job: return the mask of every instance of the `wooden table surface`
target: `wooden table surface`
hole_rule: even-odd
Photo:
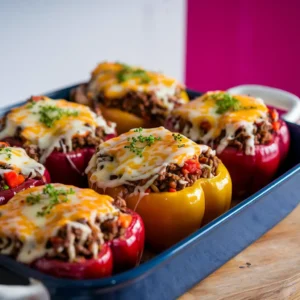
[[[207,300],[248,300],[252,299],[261,300],[271,300],[294,299],[300,300],[300,205],[293,212],[271,230],[250,246],[215,272],[194,287],[188,292],[179,298],[181,300],[192,300],[196,299]]]

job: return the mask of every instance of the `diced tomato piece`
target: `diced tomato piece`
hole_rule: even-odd
[[[169,192],[176,192],[177,190],[173,188],[169,188]]]
[[[182,171],[185,175],[185,173],[189,173],[193,174],[197,173],[200,169],[200,164],[198,160],[194,159],[189,159],[191,160],[187,160],[184,164],[183,169],[182,167]]]
[[[13,188],[23,183],[25,180],[24,176],[20,174],[18,174],[14,171],[10,171],[12,172],[8,172],[4,173],[4,178],[7,184],[10,188]]]
[[[36,102],[42,100],[42,96],[33,96],[32,95],[31,100]]]
[[[270,111],[269,109],[269,112],[271,116],[272,120],[277,121],[278,119],[278,113],[275,109],[271,109]]]
[[[5,172],[4,174],[4,178],[7,184],[10,188],[16,187],[18,184],[18,174],[16,172],[12,171],[10,172]]]
[[[273,123],[272,126],[273,124],[273,128],[276,132],[277,131],[280,129],[280,122],[276,121],[278,122],[273,122]]]

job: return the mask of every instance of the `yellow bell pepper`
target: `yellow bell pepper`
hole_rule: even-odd
[[[142,127],[143,128],[154,128],[161,125],[158,121],[154,120],[146,120],[131,113],[124,111],[121,110],[117,108],[110,108],[103,106],[105,105],[100,105],[100,108],[104,118],[109,121],[114,122],[118,125],[117,126],[116,129],[118,134],[121,134],[129,131],[129,129]],[[181,100],[182,98],[185,103],[189,101],[188,94],[184,91],[183,90],[180,94]]]
[[[125,197],[128,207],[136,211],[142,218],[145,224],[146,236],[146,240],[151,247],[155,250],[161,250],[166,249],[195,231],[205,224],[222,214],[230,208],[232,187],[230,176],[224,165],[220,163],[217,169],[215,178],[202,178],[197,180],[192,186],[176,192],[172,192],[150,193],[143,196],[134,194],[131,194]],[[90,187],[93,188],[98,192],[107,194],[113,197],[122,196],[124,188],[121,186],[113,188],[106,188],[105,191],[93,185]]]
[[[205,206],[205,198],[200,179],[191,186],[177,192],[150,193],[143,196],[131,194],[125,198],[128,208],[135,210],[142,218],[144,222],[146,234],[146,240],[153,249],[158,250],[166,249],[190,234],[200,228],[204,214]],[[122,196],[123,187],[107,188],[104,190],[93,185],[90,186],[100,194],[104,193],[113,197]]]
[[[205,196],[205,213],[202,225],[205,225],[214,219],[220,216],[230,208],[232,195],[232,184],[230,176],[228,171],[222,162],[220,163],[216,171],[216,176],[212,178],[203,178],[199,179],[203,188]]]
[[[117,124],[116,129],[117,133],[120,134],[127,132],[131,129],[134,128],[140,128],[138,127],[147,128],[156,127],[160,125],[156,122],[151,122],[135,115],[131,113],[115,108],[109,108],[102,105],[100,105],[100,107],[102,114],[105,119],[109,121],[114,122]]]
[[[177,192],[173,192],[151,193],[140,198],[139,195],[130,195],[125,199],[129,208],[135,209],[137,213],[141,215],[145,225],[146,236],[146,240],[153,249],[158,250],[166,249],[195,231],[200,228],[205,209],[205,196],[200,181],[198,180],[191,186]]]

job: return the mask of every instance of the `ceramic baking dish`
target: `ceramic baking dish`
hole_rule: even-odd
[[[300,180],[300,126],[293,123],[287,122],[291,136],[291,147],[288,160],[272,182],[261,190],[239,203],[224,214],[167,250],[157,255],[135,268],[108,278],[96,280],[72,280],[55,278],[44,274],[19,263],[5,256],[0,256],[0,265],[26,278],[35,278],[44,284],[54,299],[103,299],[172,299],[181,295],[256,240],[291,212],[300,202],[298,187]],[[72,87],[45,94],[52,98],[67,98]],[[188,91],[191,99],[201,94],[193,91]],[[0,109],[0,115],[4,114],[13,106]],[[267,104],[276,106],[276,102]]]

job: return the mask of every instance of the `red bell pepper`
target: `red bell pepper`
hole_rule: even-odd
[[[65,262],[57,259],[53,259],[43,258],[36,260],[31,266],[42,272],[51,275],[64,278],[77,279],[91,279],[107,277],[112,274],[113,264],[113,258],[112,253],[110,247],[106,244],[104,244],[99,254],[97,259],[83,259],[79,261],[73,262]]]
[[[144,247],[145,231],[143,222],[140,216],[133,211],[126,209],[126,214],[129,214],[130,218],[130,225],[129,223],[123,236],[112,240],[105,243],[97,259],[83,259],[77,262],[65,262],[55,259],[42,258],[35,261],[32,266],[42,272],[55,276],[76,279],[85,279],[100,278],[110,276],[112,272],[117,273],[137,266],[140,262]]]
[[[47,158],[44,165],[47,169],[51,175],[52,182],[57,182],[61,183],[74,185],[79,187],[83,187],[87,186],[87,180],[84,172],[88,163],[92,156],[95,150],[94,148],[83,148],[85,149],[80,149],[71,152],[65,153],[57,151],[53,151]]]
[[[32,178],[26,180],[22,183],[14,187],[8,188],[10,189],[0,191],[0,205],[6,204],[15,194],[31,187],[43,185],[51,182],[49,173],[46,169],[43,177],[38,179]],[[8,173],[3,173],[6,174]]]
[[[95,151],[95,148],[87,147],[88,148],[79,149],[66,153],[61,152],[57,151],[53,151],[47,158],[44,164],[51,176],[51,182],[57,182],[67,184],[71,184],[80,187],[87,187],[87,180],[86,176],[84,172],[88,164],[88,163]],[[21,142],[13,138],[9,137],[4,139],[7,142],[11,145],[14,146],[22,147]],[[116,136],[116,134],[110,134],[105,137],[105,141]]]
[[[134,267],[138,265],[141,259],[144,247],[145,233],[144,225],[141,217],[135,212],[127,208],[126,213],[131,214],[131,222],[127,228],[125,233],[123,237],[114,239],[108,242],[113,254],[114,266],[114,272],[118,272],[126,270]]]
[[[279,120],[280,127],[278,131],[275,134],[275,139],[276,139],[278,144],[279,144],[280,155],[280,159],[281,163],[285,160],[288,154],[290,143],[290,136],[288,128],[285,122],[281,120]]]
[[[233,197],[237,199],[254,193],[269,183],[273,178],[280,165],[286,157],[289,149],[290,139],[289,132],[286,124],[283,120],[278,121],[279,125],[278,131],[273,134],[273,140],[269,143],[265,145],[255,145],[255,155],[247,155],[242,151],[230,146],[226,147],[218,156],[226,166],[232,179],[233,185]]]
[[[45,162],[45,166],[51,175],[52,182],[57,182],[61,183],[74,185],[80,187],[87,187],[87,179],[85,174],[85,170],[91,158],[95,151],[95,148],[90,148],[86,147],[88,148],[78,149],[71,152],[65,153],[57,151],[53,151],[47,158]],[[110,134],[105,137],[105,141],[116,136],[115,134]]]

